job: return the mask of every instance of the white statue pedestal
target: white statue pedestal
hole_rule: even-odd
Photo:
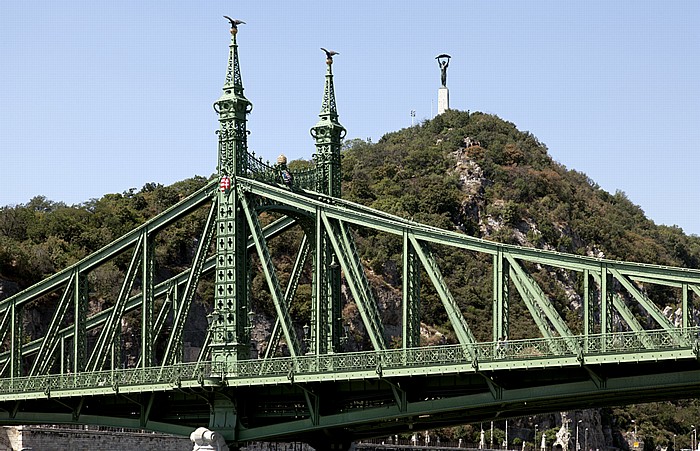
[[[449,91],[447,87],[443,86],[438,89],[438,104],[437,113],[438,115],[443,113],[449,109]]]

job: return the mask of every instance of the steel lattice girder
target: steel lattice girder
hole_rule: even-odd
[[[216,391],[223,390],[222,380],[229,388],[287,386],[347,381],[386,380],[390,403],[366,417],[369,422],[415,415],[448,415],[455,399],[478,401],[475,397],[442,398],[426,404],[406,399],[412,393],[394,384],[399,379],[409,377],[440,378],[447,375],[458,377],[488,373],[497,377],[508,372],[556,368],[585,370],[593,366],[603,375],[607,366],[652,364],[650,373],[632,382],[639,388],[654,381],[670,393],[685,383],[666,376],[662,361],[671,360],[697,366],[698,350],[697,329],[674,329],[661,321],[662,331],[642,331],[637,323],[629,333],[584,334],[576,337],[560,327],[557,332],[566,336],[543,339],[509,341],[507,348],[499,350],[498,343],[477,343],[473,340],[462,340],[460,345],[327,355],[302,356],[238,362],[234,365],[212,367],[206,362],[159,367],[35,376],[31,378],[14,377],[0,380],[0,402],[18,400],[69,399],[81,396],[107,396],[178,390],[194,390],[207,387]],[[550,310],[545,298],[518,262],[529,262],[581,271],[598,282],[604,297],[610,296],[610,307],[604,302],[602,308],[621,307],[607,287],[610,276],[621,282],[640,303],[650,303],[631,281],[679,286],[687,293],[700,291],[700,271],[601,260],[530,250],[487,242],[417,224],[338,199],[317,199],[240,178],[238,184],[252,196],[262,196],[321,219],[323,229],[327,231],[346,273],[355,273],[353,282],[361,284],[357,263],[354,270],[347,244],[342,244],[348,232],[339,233],[335,225],[348,223],[380,230],[404,237],[425,268],[432,268],[434,277],[449,301],[449,291],[440,278],[436,263],[423,248],[430,242],[495,255],[506,255],[511,275],[518,274],[519,283],[532,293],[540,308]],[[349,418],[369,411],[363,408],[346,414],[321,415],[317,404],[325,400],[314,395],[304,401],[314,420],[293,422],[290,426],[298,433],[320,427],[353,426]],[[610,379],[589,380],[584,385],[558,385],[572,397],[590,396],[593,402],[604,402],[614,384]],[[254,234],[248,243],[265,256],[265,239],[290,227],[295,220],[286,218],[270,226],[270,232],[260,230],[255,210],[245,205]],[[85,328],[104,325],[116,310],[127,311],[140,305],[144,298],[140,295],[122,301],[118,309],[104,312],[87,320]],[[63,283],[66,299],[81,297],[80,280],[74,276],[84,271],[77,265]],[[164,296],[172,286],[183,285],[193,277],[190,271],[152,288],[153,296]],[[15,361],[9,356],[55,347],[55,337],[48,341],[37,341],[21,349],[18,345],[5,358],[6,363]],[[18,302],[4,303],[3,329],[15,328]],[[239,430],[237,439],[277,433],[283,425]],[[153,229],[146,228],[132,244],[135,259],[143,259],[145,240]],[[499,386],[498,390],[486,389],[483,395],[508,400],[515,391]],[[180,210],[170,211],[172,220],[193,210],[191,199]],[[458,324],[463,320],[458,309],[447,302],[446,306]],[[68,327],[56,332],[65,338],[80,329]],[[552,398],[543,401],[550,411],[561,400]],[[211,260],[204,260],[198,273],[210,270]],[[42,282],[44,287],[33,292],[44,294],[52,282]],[[289,299],[280,295],[279,305],[285,309]],[[119,254],[119,239],[109,255]],[[14,299],[24,303],[34,298],[21,296]],[[588,386],[597,384],[598,391],[586,391]],[[532,402],[537,402],[539,395],[531,395]]]
[[[492,392],[480,374],[467,365],[437,367],[425,364],[412,373],[363,371],[344,378],[326,377],[335,373],[309,375],[309,379],[296,376],[292,384],[283,376],[278,380],[255,381],[256,376],[228,378],[226,382],[211,378],[197,380],[192,373],[172,371],[162,375],[162,382],[156,383],[113,384],[106,376],[111,372],[103,372],[105,386],[81,390],[41,389],[41,381],[34,381],[35,389],[27,389],[24,394],[0,395],[0,421],[4,423],[35,423],[40,421],[62,423],[80,422],[130,427],[145,427],[166,432],[182,433],[186,425],[201,424],[208,418],[208,402],[220,397],[236,400],[246,412],[247,420],[234,430],[229,429],[227,439],[240,441],[298,437],[322,429],[351,431],[354,437],[372,436],[385,427],[398,432],[411,423],[425,429],[487,419],[496,416],[514,416],[576,407],[615,404],[636,401],[642,396],[649,400],[681,398],[700,391],[700,370],[693,356],[687,355],[672,368],[651,361],[646,364],[623,358],[593,367],[603,377],[603,385],[590,380],[586,371],[573,357],[567,366],[563,360],[544,362],[538,367],[506,367],[481,369],[500,383],[498,392]],[[280,414],[283,408],[293,412],[300,399],[303,405],[306,392],[313,393],[312,404],[316,414]],[[173,410],[178,396],[187,401],[190,410]],[[151,391],[157,398],[149,416],[144,417],[149,409],[134,408],[149,404]],[[85,395],[99,401],[80,408],[80,401]],[[268,411],[263,407],[271,401],[277,406]],[[270,426],[269,421],[277,411],[277,422]],[[75,419],[71,406],[82,413]],[[402,388],[398,399],[394,390],[397,385]],[[8,408],[18,400],[20,409]],[[370,395],[375,402],[361,402]],[[246,403],[253,396],[256,402]]]
[[[54,327],[43,337],[14,348],[15,359],[38,352],[44,347],[42,357],[46,357],[47,353],[55,352],[57,342],[76,336],[80,338],[73,342],[74,354],[84,351],[84,331],[105,326],[114,314],[114,307],[106,309],[88,318],[84,312],[87,300],[86,290],[83,285],[86,280],[85,275],[90,269],[100,265],[124,251],[125,236],[97,252],[101,257],[98,262],[91,256],[63,271],[71,275],[66,281],[56,282],[54,276],[12,297],[0,302],[0,308],[5,307],[1,332],[3,336],[11,331],[10,325],[15,305],[22,305],[64,286],[64,299],[69,291],[73,293],[72,300],[68,294],[67,301],[76,301],[73,317],[80,319],[72,325],[58,330]],[[211,199],[212,183],[205,187],[127,235],[127,237],[135,235],[140,243],[146,231],[154,233],[198,208]],[[170,289],[186,284],[194,276],[191,268],[151,288],[151,299],[157,299],[167,295]],[[267,239],[285,231],[295,224],[294,218],[284,217],[265,227],[264,234]],[[144,307],[143,293],[142,293],[131,297],[118,308],[124,313]],[[202,261],[200,270],[195,258],[195,275],[210,273],[214,267],[215,256]],[[19,368],[18,364],[10,365],[10,352],[0,353],[0,365],[11,366]],[[33,372],[45,372],[54,359],[36,359],[42,362],[42,371],[37,367]],[[59,325],[63,303],[58,304],[52,324]],[[72,363],[71,371],[78,371],[82,368],[80,355]],[[112,325],[104,330],[114,329],[117,315],[112,321]],[[249,250],[254,246],[251,238],[248,243]],[[142,259],[138,252],[134,250],[134,257]],[[179,310],[185,310],[182,302]],[[143,337],[150,335],[142,332]],[[11,343],[20,343],[13,339]],[[147,265],[140,265],[144,270]],[[132,276],[137,272],[135,267]]]
[[[500,249],[507,250],[512,257],[519,260],[553,266],[564,269],[579,271],[587,270],[600,272],[603,265],[630,277],[645,277],[649,280],[655,280],[690,284],[700,287],[700,270],[638,263],[616,261],[562,253],[540,249],[529,248],[493,242],[438,228],[421,224],[339,198],[332,198],[312,193],[305,195],[249,179],[239,178],[238,183],[252,193],[310,214],[315,214],[316,208],[320,208],[327,216],[351,224],[397,235],[402,235],[404,230],[409,230],[418,241],[439,244],[492,255],[496,255]]]

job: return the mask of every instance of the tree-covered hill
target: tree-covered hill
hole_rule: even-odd
[[[607,193],[585,175],[551,160],[545,145],[532,135],[493,115],[450,111],[419,125],[388,134],[376,143],[354,140],[347,142],[343,151],[343,198],[420,222],[490,240],[606,258],[696,268],[700,267],[700,237],[685,235],[680,228],[656,225],[621,192]],[[85,257],[207,183],[205,177],[196,177],[168,186],[153,184],[71,206],[37,197],[21,205],[0,207],[0,300]],[[434,249],[448,285],[478,339],[490,340],[491,297],[490,258],[438,246]],[[400,318],[395,311],[400,299],[401,239],[368,230],[355,230],[358,248],[380,303],[390,340],[397,330]],[[200,212],[165,229],[158,237],[156,281],[164,280],[189,265],[205,212]],[[561,271],[554,279],[546,275],[547,268],[529,268],[574,332],[581,330],[582,308],[575,295],[578,279]],[[425,340],[433,340],[437,331],[441,341],[452,341],[449,323],[436,295],[426,283],[422,289],[422,322],[425,326]],[[112,297],[128,261],[114,260],[91,273],[91,303],[97,308]],[[673,434],[686,434],[685,414],[673,414],[674,404],[657,404],[665,419],[648,432],[659,443]],[[512,306],[511,338],[530,337],[535,329],[522,303]],[[256,313],[273,312],[260,270],[252,281]],[[278,268],[288,267],[293,263],[294,239],[270,243]],[[291,312],[306,322],[311,290],[301,286]],[[344,312],[346,319],[362,327],[350,302]],[[210,284],[200,288],[200,302],[210,302]],[[366,345],[358,335],[351,345],[355,350]],[[619,425],[626,425],[625,412],[618,412]],[[698,408],[691,401],[682,412]],[[638,424],[644,409],[635,412]]]
[[[563,252],[600,255],[606,258],[691,267],[700,266],[700,238],[687,236],[677,227],[657,226],[620,191],[610,195],[585,175],[553,161],[547,152],[547,148],[528,132],[521,132],[512,124],[489,114],[449,111],[418,126],[387,134],[376,144],[354,141],[348,143],[343,162],[345,197],[386,211],[449,228],[455,227],[470,235],[506,242],[553,249]]]
[[[700,263],[700,238],[686,235],[678,227],[657,226],[621,192],[609,194],[583,174],[567,168],[551,159],[546,148],[536,137],[493,115],[449,111],[423,124],[385,135],[376,145],[359,140],[348,142],[343,161],[344,197],[403,217],[495,241],[605,258],[697,268]],[[478,338],[490,340],[490,313],[491,301],[490,260],[487,256],[470,255],[456,249],[438,249],[441,265],[451,290]],[[395,237],[360,230],[358,240],[363,257],[372,270],[395,286],[400,286],[401,240]],[[532,267],[532,271],[573,331],[580,331],[582,316],[577,275],[558,270],[555,278],[548,276],[552,269]],[[447,319],[435,294],[426,286],[422,295],[422,320],[443,331],[450,340]],[[535,327],[522,303],[511,305],[511,338],[533,337]]]

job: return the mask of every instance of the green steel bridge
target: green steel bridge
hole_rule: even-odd
[[[700,328],[693,323],[694,303],[700,296],[700,270],[615,261],[496,243],[425,225],[341,199],[341,143],[346,131],[338,120],[333,83],[332,56],[328,56],[320,120],[310,131],[317,147],[310,170],[291,171],[282,156],[276,164],[265,163],[248,151],[246,123],[253,106],[244,95],[237,49],[237,27],[234,23],[223,95],[214,104],[220,120],[217,179],[169,209],[72,266],[0,302],[0,424],[94,424],[145,429],[187,435],[201,425],[220,433],[232,447],[247,441],[303,440],[322,449],[344,449],[352,440],[505,417],[587,407],[697,396],[700,391]],[[399,237],[403,241],[401,337],[390,346],[375,296],[354,244],[354,232],[364,228]],[[440,260],[430,248],[448,246],[491,261],[492,295],[491,342],[477,341],[441,271]],[[207,211],[190,268],[167,280],[156,280],[155,255],[158,233],[193,213]],[[580,277],[582,328],[574,331],[531,273],[545,268],[553,279],[562,271]],[[251,272],[263,272],[276,315],[264,354],[251,358]],[[457,344],[420,346],[420,284],[430,284],[441,300]],[[129,262],[117,297],[102,312],[88,313],[90,272],[118,258]],[[185,330],[203,310],[194,308],[196,291],[203,276],[213,280],[214,298],[207,316],[208,329],[197,358],[184,358]],[[268,242],[303,231],[293,267],[283,278],[273,262]],[[348,353],[342,307],[347,302],[356,304],[369,350]],[[528,339],[508,341],[511,303],[523,302],[540,334]],[[311,321],[303,325],[290,314],[304,271],[311,277]],[[22,329],[28,312],[38,305],[51,310],[51,321],[40,337]],[[126,320],[136,325],[135,344],[127,348],[123,332]],[[669,298],[651,299],[648,286],[664,286]],[[662,310],[668,306],[681,312],[680,325]],[[133,364],[124,365],[124,355],[131,355]]]

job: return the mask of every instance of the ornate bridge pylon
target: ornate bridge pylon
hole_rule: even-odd
[[[186,434],[206,424],[233,446],[251,440],[304,440],[325,449],[343,449],[354,439],[539,412],[697,395],[700,391],[700,347],[694,302],[700,294],[700,271],[584,257],[491,242],[421,224],[341,199],[341,144],[346,131],[338,120],[333,81],[331,52],[327,52],[325,83],[319,122],[310,130],[317,146],[310,169],[292,170],[283,156],[274,164],[264,163],[247,149],[247,116],[253,104],[245,97],[237,50],[237,22],[233,24],[224,92],[214,105],[220,121],[217,178],[176,205],[79,262],[0,303],[0,421],[4,424],[51,423],[102,424]],[[401,336],[388,347],[380,309],[355,245],[352,230],[365,228],[401,238]],[[453,295],[434,247],[453,247],[483,260],[492,281],[491,341],[478,341],[464,316],[464,302]],[[156,280],[155,250],[159,232],[183,218],[205,210],[202,229],[190,268],[166,280]],[[275,318],[262,357],[251,356],[251,274],[259,268],[264,275]],[[450,322],[456,345],[420,346],[421,282],[433,288]],[[580,278],[581,322],[575,328],[534,276],[533,271],[553,277],[563,273]],[[100,311],[89,314],[91,272],[116,259],[126,261],[119,293]],[[213,303],[206,313],[208,329],[197,358],[184,357],[185,332],[203,315],[194,302],[201,279],[213,277]],[[293,229],[302,231],[292,269],[282,278],[272,259],[269,243]],[[363,352],[346,352],[343,303],[355,303],[369,348]],[[521,340],[505,340],[510,334],[511,306],[522,301],[538,334]],[[302,325],[290,312],[305,272],[310,274],[310,320]],[[47,328],[37,333],[23,332],[26,315],[39,305],[53,314]],[[662,310],[669,306],[682,312],[676,324]],[[137,332],[127,341],[124,324],[136,324]],[[651,297],[651,286],[664,287],[662,300]]]

